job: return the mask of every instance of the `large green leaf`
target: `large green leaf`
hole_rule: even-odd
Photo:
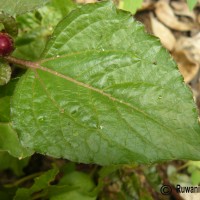
[[[48,0],[5,0],[7,1],[1,0],[0,3],[0,11],[3,11],[11,15],[20,14],[33,10],[39,7],[40,7],[45,4]]]
[[[63,157],[75,161],[87,163],[109,164],[138,162],[145,163],[174,159],[200,159],[200,132],[195,105],[193,101],[191,92],[185,85],[176,65],[168,53],[161,45],[159,39],[146,33],[143,26],[134,20],[129,13],[117,10],[111,2],[103,2],[94,4],[86,5],[74,11],[57,26],[45,50],[41,59],[38,63],[26,63],[31,67],[18,83],[13,99],[12,110],[12,120],[22,142],[24,146],[32,148],[38,152],[57,157]]]
[[[21,159],[25,157],[29,156],[33,153],[31,151],[24,148],[22,146],[20,143],[18,136],[16,132],[12,127],[10,120],[10,105],[11,97],[13,93],[13,91],[18,80],[18,78],[14,78],[16,79],[11,79],[11,81],[7,84],[3,86],[0,86],[0,151],[6,151],[13,156],[18,158]],[[15,159],[13,158],[13,160],[17,160]],[[11,160],[11,155],[10,158]]]

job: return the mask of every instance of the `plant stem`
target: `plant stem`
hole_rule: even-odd
[[[177,171],[182,171],[180,170],[184,169],[189,166],[189,163],[187,162],[181,166],[177,168]]]
[[[22,178],[13,183],[9,184],[5,184],[4,187],[9,188],[17,186],[23,183],[24,182],[34,178],[44,173],[42,172],[38,172],[34,174],[32,174],[30,175]]]
[[[21,68],[31,68],[35,69],[39,67],[38,63],[25,60],[19,59],[11,56],[7,56],[2,58],[6,59],[5,60],[11,63],[15,64]]]

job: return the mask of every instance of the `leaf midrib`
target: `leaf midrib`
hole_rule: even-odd
[[[76,80],[66,75],[64,75],[53,70],[42,66],[37,63],[33,63],[32,67],[33,69],[33,65],[35,70],[39,70],[38,69],[42,71],[47,72],[54,75],[64,79],[68,81],[78,85],[96,92],[103,95],[104,96],[108,97],[111,100],[117,102],[123,105],[127,106],[140,113],[151,120],[158,124],[159,126],[163,127],[169,132],[170,132],[173,136],[176,131],[177,130],[173,130],[167,127],[163,124],[154,119],[148,114],[141,110],[133,106],[129,103],[122,101],[114,97],[110,94],[106,93],[99,89],[89,85]],[[195,151],[197,149],[190,145]],[[185,142],[184,140],[183,142]]]
[[[132,149],[131,149],[126,146],[124,146],[120,143],[114,140],[111,138],[105,137],[105,135],[100,133],[99,130],[97,130],[98,134],[105,140],[109,143],[111,142],[110,138],[111,139],[112,139],[112,142],[113,142],[119,146],[120,146],[120,148],[128,152],[136,154],[135,153],[137,152],[133,152]],[[37,73],[37,76],[47,96],[48,97],[49,97],[55,107],[60,111],[61,109],[56,103],[53,98],[52,99],[48,92],[41,79],[39,75],[35,69],[35,73]],[[144,142],[145,138],[142,138],[140,135],[140,139],[142,139],[144,143],[145,142],[149,143],[151,142],[147,140],[145,141]],[[79,125],[80,125],[86,128],[86,127],[76,121],[75,121],[76,120],[72,118],[74,121],[76,123]],[[159,148],[151,143],[155,149],[156,151],[156,149],[159,150]],[[60,128],[61,132],[63,132],[62,129],[63,128]],[[69,144],[68,141],[67,142],[66,140],[67,144]],[[71,118],[69,115],[67,116]],[[138,152],[137,154],[139,154]],[[142,157],[141,155],[140,157]],[[63,136],[64,138],[64,135]],[[144,155],[143,156],[144,158]]]
[[[85,88],[96,92],[108,98],[113,101],[126,106],[140,113],[144,116],[148,118],[153,121],[159,125],[163,127],[170,132],[173,133],[174,131],[165,126],[153,118],[143,111],[131,105],[131,104],[124,101],[117,99],[119,98],[114,97],[110,94],[106,93],[103,91],[99,89],[85,83],[78,81],[77,80],[70,77],[66,75],[64,75],[53,70],[42,66],[38,64],[34,63],[33,62],[31,66],[28,67],[32,68],[46,72],[47,72],[56,76],[64,79],[77,85],[81,86]]]
[[[13,57],[8,56],[7,59],[7,60],[20,65],[26,66],[31,69],[36,70],[40,70],[46,72],[47,72],[56,76],[64,79],[75,84],[83,87],[96,92],[108,98],[113,101],[118,102],[118,103],[126,106],[136,111],[157,124],[162,127],[163,127],[169,132],[173,135],[176,130],[172,130],[172,129],[166,126],[158,121],[154,119],[148,114],[143,111],[124,101],[118,99],[110,94],[103,91],[99,89],[85,83],[78,81],[75,79],[66,75],[64,75],[49,68],[41,66],[41,63],[45,63],[44,62],[49,60],[50,59],[46,59],[42,61],[38,62],[34,62],[21,60]],[[51,58],[50,60],[52,60]]]

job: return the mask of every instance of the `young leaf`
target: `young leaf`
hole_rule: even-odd
[[[4,13],[0,13],[0,22],[3,23],[5,31],[10,35],[14,37],[17,36],[18,32],[18,26],[16,21],[15,18]]]
[[[50,184],[50,182],[54,180],[56,175],[57,175],[58,171],[57,167],[52,169],[46,172],[40,176],[36,178],[34,183],[29,189],[25,188],[21,188],[16,192],[16,196],[15,196],[14,200],[23,200],[32,199],[37,199],[35,198],[34,198],[34,194],[36,195],[43,192],[45,193],[45,192],[48,188]]]
[[[0,171],[6,169],[11,169],[15,174],[19,176],[23,174],[23,168],[27,165],[29,160],[28,158],[21,160],[20,160],[16,158],[11,156],[8,152],[2,151],[0,151],[0,163],[1,163],[0,167]]]
[[[95,187],[95,186],[90,176],[81,172],[73,171],[75,172],[68,173],[64,176],[62,178],[57,186],[53,186],[49,188],[49,192],[50,200],[69,200],[73,199],[84,200],[94,200],[97,198],[95,194],[92,193],[92,192]]]
[[[134,20],[129,13],[117,10],[111,2],[98,3],[86,5],[74,11],[58,24],[47,46],[39,63],[26,63],[31,68],[20,80],[15,91],[12,104],[12,119],[14,126],[19,132],[19,136],[24,146],[32,148],[38,152],[56,157],[63,157],[74,161],[88,163],[97,163],[103,165],[122,163],[131,163],[135,162],[146,163],[174,159],[200,159],[200,129],[197,120],[197,113],[191,92],[184,83],[175,63],[167,52],[161,45],[159,39],[146,33],[143,26]]]
[[[7,123],[1,123],[0,121],[0,151],[6,151],[11,155],[20,159],[24,158],[31,155],[33,151],[25,149],[20,143],[19,139],[16,132],[15,131],[12,127],[11,124]]]
[[[120,0],[119,7],[119,8],[124,10],[129,11],[134,14],[138,8],[140,8],[142,4],[143,0]]]
[[[59,8],[58,6],[60,6],[61,8],[61,4],[60,0],[58,1],[54,1],[37,10],[37,12],[28,13],[17,17],[17,22],[19,23],[20,33],[19,37],[15,40],[15,44],[17,48],[13,54],[16,57],[29,60],[37,60],[41,55],[43,51],[46,44],[46,42],[48,38],[52,33],[54,28],[62,18],[62,12]],[[62,4],[62,9],[63,8],[67,8],[71,9],[71,5],[69,7],[67,2],[64,7]]]
[[[193,8],[194,8],[197,3],[198,0],[187,0],[187,3],[191,11]]]
[[[44,5],[48,0],[28,0],[30,1],[24,0],[7,0],[5,1],[0,1],[0,11],[4,11],[4,12],[13,16],[14,15],[18,15],[35,9],[40,7]]]

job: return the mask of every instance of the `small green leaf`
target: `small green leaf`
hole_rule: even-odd
[[[113,165],[109,166],[105,166],[100,169],[98,173],[100,178],[103,179],[110,174],[118,170],[121,166],[119,165]]]
[[[200,183],[200,170],[194,170],[191,175],[191,181],[193,185],[199,185]]]
[[[65,184],[73,186],[79,187],[81,191],[91,191],[95,186],[89,175],[86,174],[81,172],[76,171],[72,171],[74,172],[68,173],[64,176],[62,178],[59,183],[59,185],[65,185]]]
[[[4,85],[8,83],[11,77],[11,68],[8,63],[6,63],[0,62],[0,86]]]
[[[14,37],[17,36],[18,32],[18,26],[16,21],[15,18],[4,13],[0,13],[0,22],[3,23],[5,31],[10,35]]]
[[[27,13],[27,14],[17,17],[17,20],[20,25],[19,24],[20,29],[20,33],[15,42],[16,48],[13,54],[16,57],[23,59],[31,60],[35,60],[39,58],[41,54],[44,49],[47,39],[48,35],[50,35],[52,31],[48,31],[48,28],[41,25],[41,21],[38,21],[35,16],[34,13]]]
[[[167,51],[161,45],[159,39],[146,33],[143,26],[134,20],[129,13],[117,10],[111,2],[102,2],[94,4],[88,4],[74,11],[61,21],[55,30],[39,62],[30,64],[31,69],[22,77],[16,88],[12,103],[12,121],[24,146],[31,148],[38,152],[56,157],[63,157],[74,161],[88,163],[97,163],[103,165],[138,162],[147,163],[173,159],[187,159],[200,160],[200,130],[197,111],[189,88],[185,85],[176,65]]]
[[[23,168],[27,165],[29,160],[28,158],[20,160],[16,158],[11,156],[8,152],[2,151],[0,151],[0,161],[1,165],[0,166],[0,170],[9,169],[11,169],[15,174],[19,176],[23,174]],[[1,128],[0,131],[1,133]]]
[[[13,15],[17,15],[22,14],[29,11],[36,9],[44,5],[49,0],[28,0],[30,1],[24,0],[8,0],[4,1],[0,1],[0,11],[4,11],[4,12],[13,16]]]
[[[95,186],[89,175],[79,172],[74,171],[74,172],[69,173],[67,174],[63,177],[62,178],[57,186],[50,188],[49,194],[51,200],[69,200],[73,199],[84,200],[95,200],[96,198],[96,196],[95,196],[91,193]]]
[[[189,161],[188,164],[188,166],[193,166],[200,169],[200,161]]]
[[[17,37],[15,42],[16,48],[15,53],[14,51],[13,55],[19,58],[30,60],[37,60],[40,56],[45,47],[48,38],[52,33],[54,28],[62,18],[62,15],[60,10],[55,7],[52,6],[53,2],[52,2],[37,10],[37,12],[28,13],[17,17],[17,21],[19,24],[20,32],[19,37]],[[59,5],[57,1],[56,5]],[[65,3],[66,7],[68,7],[66,3]],[[62,6],[63,9],[65,6]]]
[[[124,10],[129,11],[134,14],[138,8],[140,8],[142,5],[143,0],[120,0],[119,8]]]
[[[29,44],[22,45],[17,48],[16,49],[13,53],[14,56],[18,58],[30,60],[37,60],[41,55],[45,47],[46,43],[46,39],[42,37],[38,37],[36,40],[34,37],[33,41],[29,42],[27,43]],[[23,38],[20,42],[24,42],[25,43],[27,42],[27,38]]]
[[[17,190],[14,200],[21,200],[34,199],[34,195],[38,195],[40,193],[45,195],[46,192],[44,191],[47,191],[49,186],[50,186],[50,182],[54,180],[56,175],[57,175],[58,171],[57,167],[46,172],[40,176],[36,178],[34,183],[29,189],[25,188],[21,188]]]
[[[198,0],[187,0],[187,4],[188,4],[190,10],[194,10],[193,9],[197,3]]]
[[[8,151],[12,156],[17,157],[20,159],[24,158],[25,157],[30,156],[32,153],[33,152],[22,147],[19,141],[17,134],[12,127],[11,124],[7,123],[1,123],[0,121],[0,151]]]

